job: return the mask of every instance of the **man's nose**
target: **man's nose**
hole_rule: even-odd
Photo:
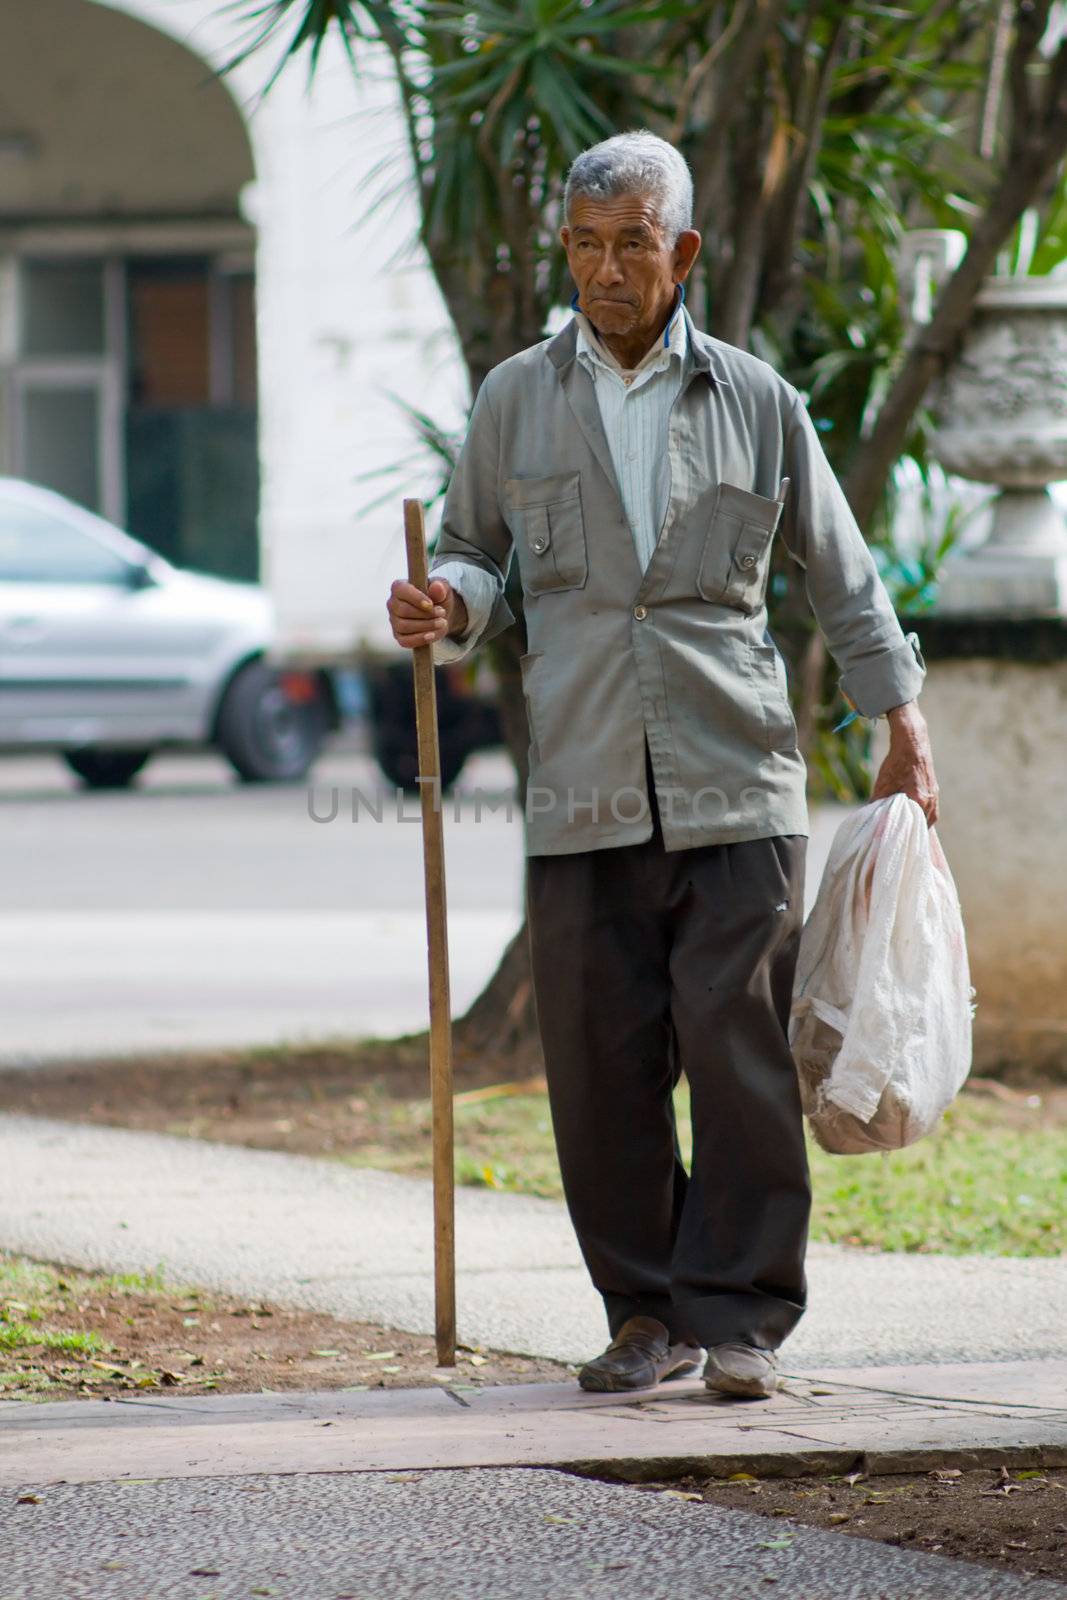
[[[597,266],[595,281],[600,286],[606,287],[619,284],[624,278],[619,257],[613,251],[605,251]]]

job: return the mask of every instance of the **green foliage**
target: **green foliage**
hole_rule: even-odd
[[[243,54],[277,43],[286,57],[307,57],[312,72],[327,34],[338,31],[358,71],[363,45],[375,38],[390,52],[406,114],[407,162],[386,153],[376,174],[382,205],[390,183],[417,184],[421,237],[455,325],[474,389],[492,365],[541,338],[547,315],[570,296],[557,235],[565,170],[578,149],[616,130],[646,125],[676,142],[692,165],[704,252],[688,298],[698,324],[767,358],[807,395],[829,457],[842,477],[865,469],[864,445],[907,356],[907,316],[896,264],[900,239],[912,227],[952,227],[970,236],[982,220],[1018,136],[1020,80],[1033,100],[1050,65],[1039,53],[1006,73],[1000,0],[917,0],[905,6],[874,0],[717,0],[638,4],[631,0],[366,0],[237,0],[252,33]],[[893,545],[898,484],[876,460],[867,473],[868,535],[899,605],[920,609],[929,603],[938,567],[959,534],[925,507],[900,548]],[[1038,208],[1023,217],[1004,247],[1004,270],[1048,272],[1067,257],[1067,191],[1062,172]],[[840,713],[828,705],[819,716],[812,762],[817,791],[863,793],[865,730],[831,731]],[[795,668],[812,627],[795,572],[772,589],[771,624]],[[447,469],[453,443],[428,415],[414,415],[416,440],[437,474]],[[928,475],[928,420],[920,407],[911,420],[902,454]],[[834,700],[834,673],[827,667],[821,699]]]

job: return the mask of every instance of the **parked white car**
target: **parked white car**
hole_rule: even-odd
[[[305,775],[336,715],[327,674],[276,670],[265,659],[273,634],[271,602],[260,587],[177,569],[159,555],[60,495],[18,480],[0,477],[0,747],[55,749],[89,787],[125,787],[161,746],[217,746],[245,781],[293,781]]]

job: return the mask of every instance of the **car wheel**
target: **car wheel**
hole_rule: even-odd
[[[375,752],[378,763],[386,779],[396,787],[410,794],[419,795],[417,746],[406,743],[387,743],[380,744]],[[441,791],[449,790],[458,777],[469,752],[459,741],[440,738]]]
[[[151,749],[110,749],[99,746],[62,752],[63,758],[68,767],[80,778],[85,786],[92,789],[115,789],[127,787],[150,759],[153,753]]]
[[[274,782],[297,781],[305,776],[322,747],[328,725],[328,715],[321,698],[297,700],[286,691],[283,675],[260,660],[243,667],[228,687],[219,712],[216,737],[219,747],[245,782]]]

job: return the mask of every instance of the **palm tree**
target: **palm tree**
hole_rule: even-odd
[[[556,234],[565,168],[581,147],[622,128],[647,125],[675,141],[691,162],[705,250],[689,299],[697,321],[718,336],[767,356],[805,391],[858,520],[871,539],[889,538],[895,462],[907,452],[924,464],[922,400],[967,325],[975,295],[1025,211],[1037,209],[1048,229],[1062,219],[1067,125],[1067,46],[1055,0],[914,0],[905,8],[868,0],[469,0],[235,0],[248,32],[238,60],[263,49],[276,53],[269,81],[304,53],[313,73],[326,36],[339,33],[356,73],[372,43],[389,52],[407,130],[402,182],[416,184],[423,247],[454,324],[474,393],[492,365],[541,338],[549,311],[569,296]],[[829,739],[831,677],[795,565],[787,563],[771,578],[774,627],[793,666],[801,740],[815,771],[856,782],[864,753],[864,733]],[[458,1049],[496,1049],[517,1065],[536,1052],[524,929],[505,952],[498,973],[457,1030]],[[918,338],[908,339],[893,253],[903,228],[921,225],[961,228],[969,245]],[[522,650],[521,594],[513,596],[520,625],[491,643],[506,731],[522,784],[527,740],[517,660]]]

